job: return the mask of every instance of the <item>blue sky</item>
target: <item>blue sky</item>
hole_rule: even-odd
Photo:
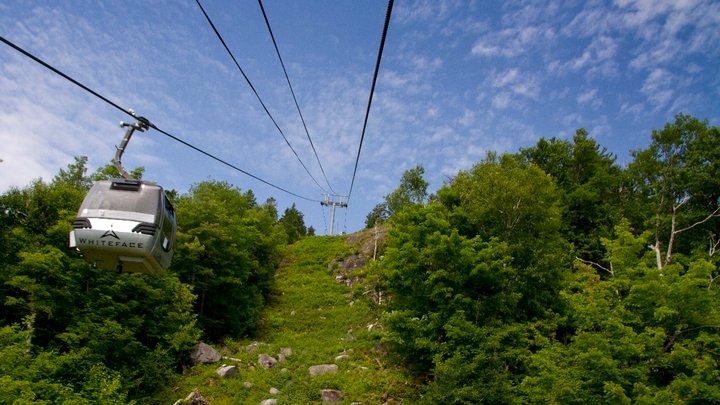
[[[469,169],[490,151],[514,153],[544,137],[570,138],[581,126],[624,165],[630,160],[630,151],[648,146],[652,129],[661,128],[679,112],[720,124],[720,2],[700,0],[531,1],[503,2],[488,1],[396,0],[349,207],[336,211],[335,232],[360,230],[369,211],[396,188],[404,171],[422,164],[432,193],[460,170]],[[201,2],[294,150],[289,147],[222,46],[194,1],[130,1],[121,2],[4,0],[0,5],[0,34],[123,107],[133,109],[160,128],[260,178],[302,197],[293,196],[223,165],[153,130],[135,135],[122,161],[128,167],[145,166],[145,177],[182,193],[201,180],[221,180],[255,193],[259,204],[273,196],[281,213],[294,203],[318,234],[329,234],[330,210],[318,204],[329,189],[305,133],[256,0]],[[386,1],[263,1],[264,6],[319,159],[335,194],[347,194],[350,186],[387,5]],[[38,178],[48,180],[77,156],[88,156],[91,170],[110,162],[124,132],[117,124],[129,117],[0,42],[0,193]]]

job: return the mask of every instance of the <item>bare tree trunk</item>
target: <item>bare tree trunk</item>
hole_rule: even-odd
[[[663,263],[662,262],[662,256],[660,246],[660,240],[656,238],[656,242],[655,245],[649,245],[648,247],[654,251],[656,256],[656,263],[659,271],[662,276]]]
[[[671,230],[666,253],[665,261],[665,265],[670,264],[672,256],[672,252],[676,237],[676,221],[677,211],[684,202],[676,206],[674,204],[672,208],[671,221]]]
[[[662,276],[663,265],[662,260],[661,246],[660,237],[660,229],[661,219],[660,210],[659,206],[656,212],[655,235],[655,240],[656,240],[654,245],[649,245],[649,248],[655,252],[656,258],[656,262],[658,270]]]

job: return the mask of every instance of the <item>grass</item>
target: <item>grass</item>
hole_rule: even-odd
[[[348,246],[345,236],[306,237],[288,248],[287,256],[277,274],[275,291],[262,317],[255,337],[238,340],[228,340],[215,347],[225,356],[234,360],[224,359],[221,363],[194,367],[186,371],[172,388],[163,393],[159,401],[163,403],[172,403],[196,389],[213,405],[230,404],[258,404],[265,399],[276,398],[279,404],[320,404],[320,390],[329,388],[341,390],[344,395],[344,403],[383,404],[391,397],[409,404],[417,397],[416,388],[411,379],[400,366],[389,360],[381,347],[382,330],[378,321],[380,311],[363,293],[365,287],[361,284],[350,287],[335,281],[337,266],[329,266],[331,262],[343,259],[359,251],[357,246]],[[274,368],[266,369],[258,365],[258,354],[265,353],[277,358],[282,348],[290,348],[293,353]],[[220,379],[214,371],[223,363],[238,365],[241,371],[235,379]],[[310,377],[308,367],[319,364],[338,364],[339,371],[335,374]],[[270,394],[271,387],[280,391],[275,395]],[[335,360],[339,355],[346,355],[345,359]]]

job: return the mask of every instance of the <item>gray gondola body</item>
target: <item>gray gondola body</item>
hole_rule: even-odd
[[[176,225],[174,210],[162,188],[154,183],[145,181],[120,179],[95,182],[81,205],[69,236],[69,246],[78,249],[86,260],[99,268],[129,272],[158,273],[169,267],[173,254]]]

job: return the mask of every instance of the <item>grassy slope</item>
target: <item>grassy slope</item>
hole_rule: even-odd
[[[188,370],[176,386],[164,394],[164,403],[170,398],[179,399],[195,388],[213,404],[259,404],[263,399],[276,398],[279,404],[320,404],[320,390],[326,388],[340,389],[344,394],[344,403],[383,404],[391,397],[409,404],[415,395],[415,388],[403,370],[389,361],[383,351],[377,349],[382,332],[376,327],[379,311],[364,294],[365,288],[361,282],[350,287],[335,282],[335,275],[341,268],[328,265],[333,261],[359,252],[358,246],[348,246],[345,237],[308,237],[289,247],[285,262],[278,272],[275,296],[265,311],[258,333],[252,340],[226,341],[220,352],[241,362],[224,359],[221,363],[205,366],[198,366]],[[292,348],[293,354],[274,368],[266,370],[257,364],[258,354],[265,353],[277,358],[281,348]],[[311,365],[337,363],[339,368],[338,374],[310,377],[307,370]],[[214,371],[223,363],[240,365],[240,375],[234,379],[219,379]],[[334,360],[340,354],[348,354],[347,360]],[[270,388],[277,388],[280,392],[274,396],[269,394]],[[247,348],[254,341],[258,342],[256,351]],[[361,275],[364,269],[356,269],[352,275]]]

